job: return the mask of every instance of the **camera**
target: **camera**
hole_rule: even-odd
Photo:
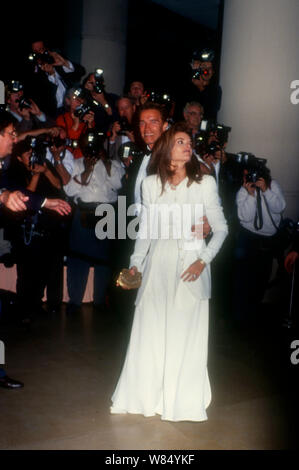
[[[87,104],[81,104],[75,108],[74,115],[79,118],[80,121],[83,122],[84,117],[92,110],[90,106]]]
[[[47,50],[42,53],[38,53],[34,52],[30,53],[28,57],[29,61],[37,65],[46,64],[51,64],[55,63],[55,60],[54,59],[48,51]]]
[[[192,79],[196,79],[199,80],[201,76],[204,78],[209,75],[209,72],[203,67],[198,67],[200,68],[193,69],[192,74]]]
[[[95,80],[94,91],[99,94],[103,93],[104,89],[104,83],[103,70],[99,68],[95,70],[94,74]]]
[[[66,147],[70,147],[74,149],[78,147],[79,145],[78,140],[67,138],[64,139],[58,136],[56,137],[54,137],[48,140],[48,146],[50,147],[54,146],[57,148],[61,147],[62,146]]]
[[[16,101],[19,105],[20,110],[26,109],[30,109],[31,107],[31,102],[23,96],[17,100]]]
[[[127,118],[125,116],[118,118],[118,122],[120,126],[120,131],[118,131],[118,135],[126,135],[126,132],[130,132],[132,129],[132,128],[129,123]]]
[[[245,152],[239,152],[235,157],[235,161],[240,164],[243,168],[247,170],[247,175],[246,173],[245,179],[247,183],[249,182],[255,184],[259,178],[264,178],[262,179],[268,180],[270,176],[270,171],[266,166],[267,160],[263,158],[258,158],[251,153]]]
[[[141,158],[143,156],[143,152],[138,148],[134,142],[127,142],[120,145],[118,150],[118,154],[119,158],[123,159],[127,159],[130,155],[134,158],[139,157]]]
[[[147,96],[148,99],[146,100],[149,102],[153,102],[162,105],[170,105],[171,103],[171,98],[169,94],[158,91],[151,91]]]
[[[20,81],[12,80],[11,80],[8,85],[8,90],[12,93],[16,93],[23,90],[23,85]]]
[[[212,156],[215,156],[216,152],[222,149],[221,148],[221,147],[217,141],[213,141],[208,144],[205,149],[205,153]]]
[[[212,132],[216,134],[215,137],[217,140],[218,144],[222,147],[226,143],[228,139],[228,135],[231,130],[231,127],[220,124],[212,120],[202,120],[201,123],[200,129],[201,131],[205,131],[208,135],[209,136]]]
[[[246,182],[254,183],[254,184],[261,178],[267,180],[269,177],[270,172],[269,171],[266,167],[266,159],[256,158],[255,161],[250,164],[247,169],[249,171],[246,175]]]
[[[228,135],[231,130],[231,127],[225,126],[214,121],[210,120],[202,120],[200,126],[199,132],[195,135],[194,140],[194,145],[195,149],[198,154],[208,153],[207,148],[209,139],[212,132],[214,133],[214,144],[218,144],[218,150],[220,150],[228,140]]]
[[[103,148],[104,150],[104,145],[105,135],[103,132],[89,131],[80,138],[80,140],[79,144],[84,156],[97,158],[98,160],[100,157],[100,153]]]
[[[32,150],[32,153],[30,157],[30,162],[29,164],[32,169],[36,165],[43,165],[46,159],[46,155],[47,151],[48,143],[43,137],[38,138],[36,137],[30,137],[29,140],[29,145]]]
[[[194,144],[195,152],[199,155],[206,153],[205,151],[208,139],[208,135],[206,131],[202,130],[200,130],[194,137]]]

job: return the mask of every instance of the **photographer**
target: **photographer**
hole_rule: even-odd
[[[109,154],[112,159],[118,159],[118,150],[120,145],[126,142],[134,142],[135,138],[133,125],[135,109],[135,105],[129,97],[123,96],[117,100],[116,104],[119,116],[118,120],[113,123],[111,130],[111,135],[109,139]]]
[[[85,107],[86,99],[86,95],[81,87],[76,88],[72,88],[66,92],[65,100],[66,108],[69,110],[56,118],[56,124],[65,130],[67,138],[76,143],[87,130],[95,127],[94,112],[89,107]],[[67,148],[73,153],[75,159],[83,156],[82,152],[79,146],[72,145]]]
[[[52,125],[54,122],[50,119],[42,112],[34,101],[24,96],[23,86],[19,81],[11,80],[6,87],[6,95],[7,111],[11,113],[17,120],[16,129],[18,133],[24,132]]]
[[[198,102],[193,101],[186,104],[183,112],[185,123],[186,121],[187,125],[191,132],[193,138],[200,130],[200,126],[204,113],[204,109],[202,105]]]
[[[34,316],[40,312],[45,287],[47,287],[47,302],[50,310],[57,310],[60,306],[62,299],[62,279],[63,245],[62,241],[65,221],[59,216],[47,211],[48,210],[23,212],[17,217],[12,218],[7,213],[7,234],[12,243],[13,251],[17,266],[17,294],[23,322],[30,322]],[[33,146],[31,137],[27,137],[26,139],[16,144],[13,150],[11,163],[8,172],[8,177],[15,188],[22,188],[43,198],[61,198],[62,194],[60,178],[46,158],[46,150],[39,146]]]
[[[84,156],[83,158],[75,160],[72,178],[64,188],[67,195],[74,199],[75,209],[71,230],[69,247],[70,251],[67,264],[67,275],[68,291],[70,299],[67,310],[70,314],[80,309],[86,286],[90,266],[94,265],[94,307],[99,310],[105,308],[105,299],[106,289],[110,280],[111,272],[111,260],[110,256],[111,242],[108,238],[101,240],[96,237],[95,226],[99,219],[95,215],[95,209],[102,203],[108,203],[114,205],[117,201],[118,191],[121,187],[121,181],[124,171],[120,163],[107,157],[107,153],[103,146],[103,140],[94,132],[89,132],[80,142]]]
[[[191,66],[188,85],[184,89],[184,96],[181,97],[181,101],[195,101],[201,103],[204,109],[205,114],[204,115],[205,119],[216,119],[221,103],[221,96],[222,92],[220,87],[217,83],[215,78],[214,61],[215,54],[213,50],[209,49],[204,49],[199,52],[195,50],[192,55]]]
[[[96,69],[94,73],[89,73],[82,83],[83,88],[87,91],[88,96],[87,103],[90,104],[95,114],[95,124],[97,129],[105,133],[109,131],[111,125],[117,118],[116,102],[119,97],[115,94],[106,92],[104,78],[102,69]]]
[[[31,88],[31,94],[35,97],[35,101],[54,119],[60,114],[65,111],[64,104],[64,97],[67,89],[73,86],[78,82],[85,72],[85,69],[80,65],[74,64],[58,53],[47,48],[43,40],[34,40],[31,45],[32,49],[32,53],[29,57],[33,67],[33,72],[28,83]]]
[[[138,81],[134,81],[130,83],[128,95],[132,98],[136,107],[143,105],[147,100],[147,94],[145,90],[143,82]]]
[[[243,184],[237,194],[236,199],[240,227],[236,237],[235,257],[234,308],[235,319],[239,322],[246,321],[259,309],[271,274],[273,259],[276,247],[276,234],[286,205],[285,200],[279,185],[276,181],[271,179],[270,171],[265,165],[265,160],[252,157],[243,170]]]

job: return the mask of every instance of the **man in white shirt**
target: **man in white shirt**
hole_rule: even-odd
[[[99,219],[95,217],[96,207],[102,203],[108,203],[114,206],[118,196],[118,191],[121,187],[124,170],[119,162],[107,159],[106,151],[100,144],[97,148],[95,143],[96,156],[88,155],[86,149],[82,149],[85,156],[74,161],[74,167],[72,177],[64,189],[67,195],[73,198],[76,207],[74,213],[70,236],[70,252],[68,258],[67,277],[68,291],[70,299],[67,308],[68,313],[74,313],[80,309],[86,286],[90,267],[94,265],[94,306],[97,311],[102,311],[106,307],[105,302],[106,290],[111,277],[111,241],[107,238],[102,240],[97,238],[95,231],[95,226]]]

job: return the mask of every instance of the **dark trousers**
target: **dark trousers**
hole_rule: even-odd
[[[273,258],[273,252],[270,246],[271,242],[270,238],[255,234],[245,229],[241,228],[237,235],[236,244],[234,254],[234,275],[233,298],[233,313],[235,321],[240,324],[246,324],[251,323],[258,318],[260,306],[271,275]]]
[[[34,236],[28,246],[19,241],[15,247],[17,259],[17,284],[16,289],[19,305],[22,311],[23,318],[34,316],[40,309],[45,288],[47,286],[48,303],[54,306],[58,306],[62,300],[63,278],[63,255],[59,249],[59,245],[52,239],[38,236]]]
[[[67,263],[67,280],[68,292],[70,299],[70,303],[79,306],[82,301],[87,283],[90,266],[94,266],[94,303],[99,305],[105,303],[105,298],[107,289],[111,276],[110,254],[111,246],[111,240],[108,239],[100,240],[96,237],[95,231],[95,227],[84,226],[82,215],[82,211],[77,207],[74,213],[70,235],[70,243],[69,247],[70,251]]]

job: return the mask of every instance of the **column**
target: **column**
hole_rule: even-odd
[[[83,0],[83,7],[81,55],[81,63],[85,67],[87,72],[93,72],[95,68],[100,68],[104,70],[104,76],[107,92],[122,93],[125,79],[126,51],[127,23],[128,7],[127,0]]]
[[[230,152],[249,151],[258,157],[267,158],[272,175],[281,185],[287,202],[286,214],[294,218],[299,217],[299,178],[299,141],[298,137],[299,123],[299,63],[298,42],[299,0],[225,0],[224,12],[220,80],[223,94],[221,110],[218,115],[218,121],[232,127],[228,148]]]

